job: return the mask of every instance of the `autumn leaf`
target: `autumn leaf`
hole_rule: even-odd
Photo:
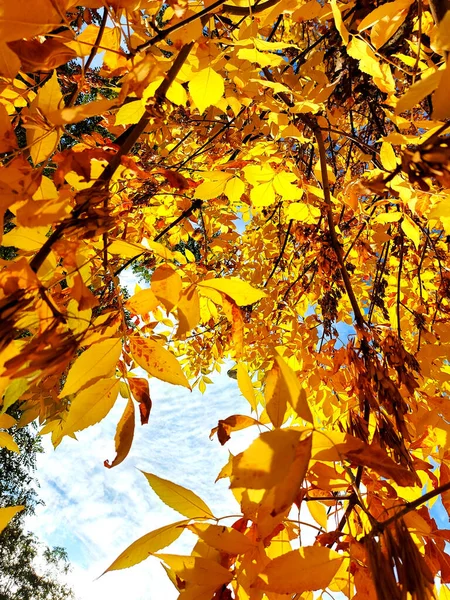
[[[202,113],[210,106],[218,102],[224,93],[224,82],[222,77],[211,68],[208,67],[199,71],[198,71],[190,81],[188,86],[190,94],[198,110]]]
[[[164,526],[149,533],[143,536],[134,542],[115,559],[115,561],[107,568],[103,574],[110,571],[125,569],[140,563],[154,553],[168,546],[178,538],[184,530],[183,526],[187,521],[177,521],[179,522]]]
[[[193,523],[187,527],[202,540],[211,547],[231,555],[236,555],[244,553],[255,548],[258,545],[248,537],[232,528],[227,527],[220,525],[213,525],[202,523]]]
[[[340,566],[344,557],[340,554],[327,548],[319,546],[310,546],[294,550],[270,561],[253,586],[258,589],[283,594],[302,593],[308,591],[318,590],[327,588]]]
[[[250,417],[243,415],[233,415],[223,420],[219,420],[218,427],[216,427],[211,430],[210,437],[211,439],[217,432],[218,439],[222,446],[230,439],[230,432],[241,430],[249,427],[253,425],[260,425],[260,422]]]
[[[153,490],[165,504],[188,518],[215,518],[207,505],[193,492],[183,487],[168,480],[159,477],[153,474],[143,472]]]
[[[120,380],[116,379],[101,379],[90,386],[85,388],[74,397],[71,403],[68,417],[64,425],[64,434],[67,435],[80,431],[97,423],[107,416],[116,401],[119,392]]]
[[[14,506],[12,507],[6,507],[0,508],[0,532],[2,532],[12,519],[15,515],[24,510],[25,506]]]
[[[150,397],[149,383],[147,379],[135,377],[129,377],[127,381],[134,399],[138,402],[141,422],[142,426],[143,425],[148,423],[152,405],[152,401]]]
[[[18,453],[20,453],[20,451],[19,447],[10,434],[6,432],[0,431],[0,447],[5,448],[8,450]]]
[[[133,401],[129,398],[124,412],[117,426],[115,438],[115,444],[116,456],[111,463],[107,460],[104,461],[104,466],[108,468],[112,468],[123,462],[130,451],[134,435],[135,423],[135,413]]]
[[[246,282],[236,278],[222,278],[203,281],[198,284],[201,292],[201,288],[212,288],[231,297],[238,306],[245,306],[250,305],[260,300],[267,295],[263,292],[254,288]]]
[[[183,372],[179,363],[173,354],[167,350],[157,341],[145,338],[132,337],[130,341],[131,352],[136,363],[151,375],[163,381],[176,385],[180,385],[190,389],[190,385]]]
[[[104,340],[91,346],[77,358],[71,367],[60,395],[60,397],[68,396],[77,392],[82,388],[95,379],[106,378],[113,375],[122,350],[121,340],[118,338]]]
[[[219,586],[228,583],[232,578],[232,574],[226,569],[218,563],[208,559],[200,557],[186,556],[181,556],[169,554],[157,554],[157,557],[164,561],[176,574],[183,581],[195,583],[197,584]]]

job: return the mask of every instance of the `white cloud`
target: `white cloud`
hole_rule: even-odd
[[[37,472],[41,486],[40,495],[45,503],[27,525],[47,544],[65,546],[74,567],[70,579],[79,600],[124,600],[158,599],[171,600],[178,595],[157,559],[152,558],[131,569],[106,574],[102,579],[95,580],[127,546],[142,535],[165,524],[179,520],[180,516],[157,498],[138,469],[154,473],[192,489],[203,498],[217,516],[237,513],[238,506],[227,486],[227,480],[214,481],[222,466],[227,462],[229,449],[235,453],[245,448],[258,431],[237,432],[226,446],[221,447],[216,438],[210,442],[208,435],[219,419],[235,414],[249,413],[249,406],[239,393],[236,382],[221,374],[203,396],[197,391],[192,392],[151,379],[150,384],[153,406],[149,424],[142,427],[138,424],[131,453],[124,463],[110,470],[104,468],[103,461],[115,457],[113,435],[126,401],[119,401],[105,420],[98,425],[79,433],[77,441],[66,438],[54,452],[48,437],[44,438],[45,453],[39,457]],[[194,537],[186,531],[170,550],[189,554]]]

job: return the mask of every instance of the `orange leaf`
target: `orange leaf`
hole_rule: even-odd
[[[104,460],[104,466],[108,468],[113,468],[122,462],[128,454],[131,447],[134,435],[135,423],[135,413],[133,401],[129,398],[124,412],[118,424],[115,437],[115,442],[116,456],[111,464],[108,460]]]

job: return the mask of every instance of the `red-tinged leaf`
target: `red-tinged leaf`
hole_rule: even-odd
[[[124,412],[118,424],[115,437],[115,444],[116,456],[110,464],[108,460],[104,460],[104,466],[108,468],[112,468],[120,464],[126,457],[130,451],[134,435],[135,423],[135,413],[133,401],[129,398]]]
[[[148,380],[143,378],[134,378],[130,377],[127,381],[133,396],[139,404],[139,408],[141,421],[141,424],[144,425],[148,423],[152,405],[152,401],[150,397],[149,384]]]
[[[136,363],[151,375],[161,380],[176,385],[180,385],[191,389],[189,383],[186,378],[176,357],[159,342],[147,338],[133,337],[130,341],[131,352]]]
[[[179,190],[184,190],[189,189],[189,184],[187,179],[182,175],[176,171],[171,170],[167,169],[162,169],[161,172],[164,176],[171,187],[175,188]]]
[[[260,422],[250,417],[243,415],[233,415],[223,420],[219,420],[218,426],[212,429],[210,433],[210,440],[217,433],[220,444],[223,445],[230,439],[230,432],[241,430],[249,427],[253,425],[261,425]]]

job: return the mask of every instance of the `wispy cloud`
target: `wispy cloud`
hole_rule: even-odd
[[[158,561],[152,558],[131,569],[107,574],[99,580],[95,580],[131,542],[148,532],[165,524],[179,520],[180,516],[158,499],[138,469],[154,473],[192,489],[204,499],[217,516],[236,513],[239,508],[224,480],[213,483],[219,471],[227,461],[229,449],[234,453],[241,451],[258,432],[237,432],[224,448],[216,440],[210,441],[208,435],[219,419],[235,414],[248,413],[249,407],[240,394],[236,382],[223,375],[217,376],[203,397],[198,391],[192,392],[151,379],[150,383],[153,406],[149,424],[143,427],[138,426],[131,453],[125,462],[111,470],[103,468],[103,461],[114,457],[114,435],[116,425],[126,402],[120,400],[102,424],[79,433],[77,441],[66,438],[54,452],[48,438],[44,439],[45,453],[39,457],[38,474],[41,487],[40,494],[45,504],[27,524],[48,544],[65,546],[74,567],[70,579],[79,600],[106,598],[110,600],[173,599],[177,594]],[[189,553],[195,538],[186,531],[173,547],[181,553]]]

